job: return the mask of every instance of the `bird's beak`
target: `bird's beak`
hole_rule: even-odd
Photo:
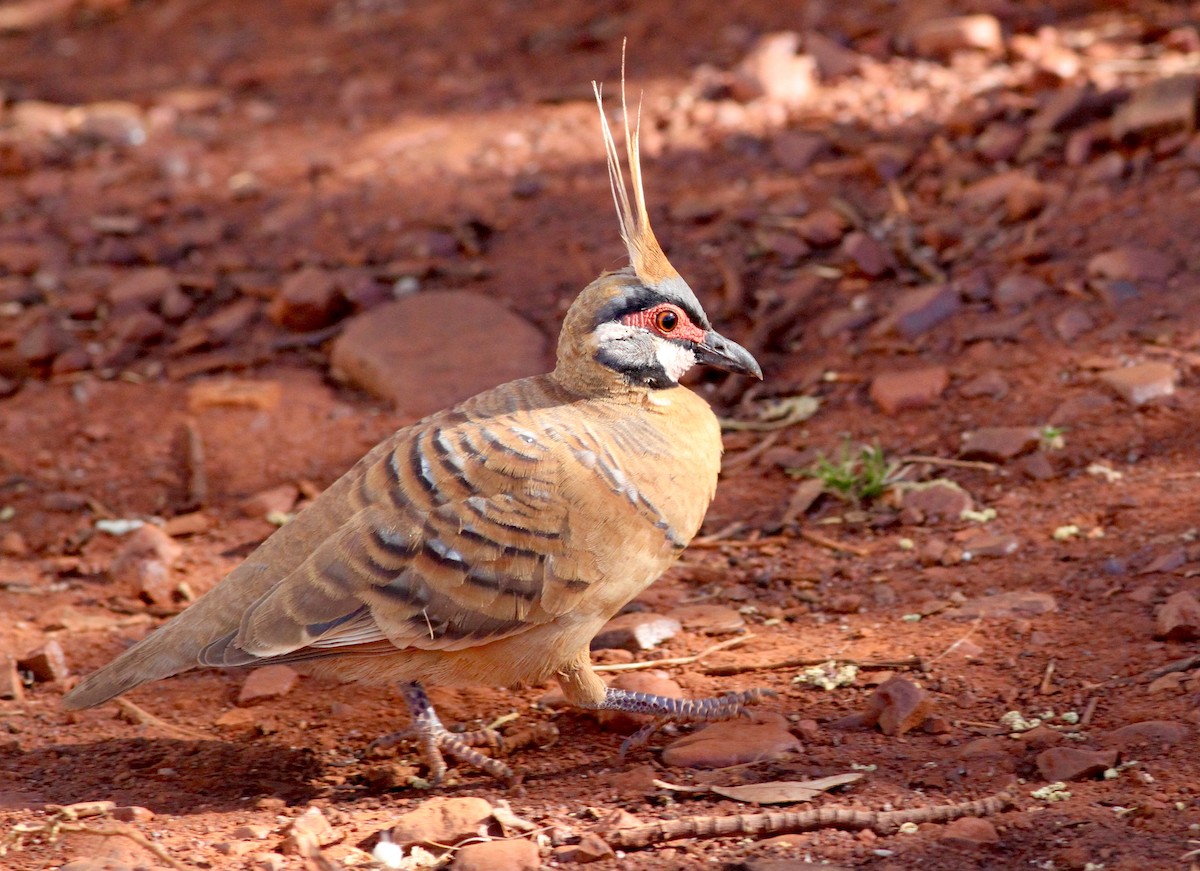
[[[697,362],[732,372],[751,375],[761,380],[763,376],[761,368],[753,356],[742,346],[722,336],[713,329],[706,332],[704,342],[693,345]]]

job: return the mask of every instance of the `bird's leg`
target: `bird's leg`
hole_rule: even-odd
[[[579,707],[591,710],[609,710],[648,715],[656,718],[622,743],[621,756],[643,744],[660,728],[668,722],[698,723],[731,719],[744,714],[744,705],[775,695],[771,690],[755,689],[699,699],[677,699],[664,696],[607,687],[591,665],[589,653],[585,650],[580,653],[573,662],[556,674],[567,700]]]
[[[504,745],[503,737],[493,730],[488,729],[457,734],[445,729],[422,686],[418,682],[402,683],[400,688],[412,718],[412,724],[409,729],[378,738],[369,745],[368,750],[392,746],[409,738],[417,740],[423,760],[429,769],[430,779],[435,784],[441,782],[447,770],[443,753],[482,770],[499,779],[513,783],[515,775],[509,766],[474,749],[475,745],[502,749]]]

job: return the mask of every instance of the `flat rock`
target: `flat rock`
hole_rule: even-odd
[[[329,820],[318,807],[310,806],[288,824],[280,850],[285,854],[297,854],[304,855],[310,853],[314,847],[326,846],[335,842],[339,838]]]
[[[1168,133],[1180,130],[1192,131],[1196,128],[1197,116],[1196,104],[1200,85],[1200,78],[1194,75],[1177,75],[1164,78],[1156,78],[1135,89],[1129,100],[1117,108],[1112,119],[1113,138],[1118,140],[1130,135],[1144,136]]]
[[[325,269],[310,266],[293,273],[284,279],[279,293],[267,308],[268,316],[277,324],[292,331],[309,331],[321,328],[335,321],[348,305],[342,295],[335,275]]]
[[[993,558],[1010,556],[1020,550],[1020,540],[1017,536],[979,532],[962,541],[963,554],[965,559],[969,553],[971,558]]]
[[[1109,370],[1098,374],[1098,379],[1109,386],[1125,401],[1136,407],[1156,398],[1173,394],[1175,390],[1177,375],[1173,364],[1163,361],[1151,361],[1127,367]]]
[[[896,265],[895,257],[889,249],[869,234],[859,231],[848,233],[843,241],[842,250],[848,259],[852,261],[859,271],[868,277],[875,278],[882,276],[893,270]]]
[[[194,414],[213,408],[244,408],[262,411],[270,411],[278,408],[281,404],[283,392],[280,382],[248,379],[222,379],[195,383],[189,386],[187,394],[188,410]]]
[[[350,320],[332,348],[332,366],[345,379],[376,396],[391,401],[403,414],[420,417],[441,409],[498,384],[547,371],[546,340],[538,329],[491,298],[465,291],[438,291],[414,294],[377,307]]]
[[[1095,321],[1087,311],[1080,306],[1072,306],[1056,315],[1052,323],[1054,330],[1063,342],[1069,343],[1095,327]]]
[[[392,841],[405,848],[418,844],[428,847],[439,845],[452,845],[468,838],[487,834],[488,824],[492,817],[492,807],[485,799],[473,797],[433,797],[425,801],[414,810],[401,815],[388,832]]]
[[[964,434],[960,455],[967,459],[978,459],[990,461],[1005,461],[1031,451],[1039,445],[1041,438],[1041,431],[1035,427],[984,427]]]
[[[941,840],[976,846],[990,845],[999,843],[1000,837],[995,825],[988,820],[977,817],[964,817],[946,824],[941,833]]]
[[[899,293],[890,308],[890,314],[872,329],[872,333],[879,335],[894,333],[910,341],[927,332],[959,311],[962,306],[960,294],[954,286],[947,284],[924,287]]]
[[[1115,766],[1118,760],[1118,754],[1116,750],[1100,751],[1069,747],[1055,746],[1042,751],[1036,758],[1036,764],[1043,779],[1050,782],[1079,780],[1100,775],[1106,770]]]
[[[592,650],[611,648],[623,649],[635,652],[652,649],[662,642],[681,632],[682,627],[678,619],[650,612],[633,612],[619,615],[606,623],[593,639],[590,646]]]
[[[582,836],[578,843],[563,845],[553,849],[553,858],[560,863],[590,864],[590,863],[613,858],[615,854],[610,845],[600,836],[594,833],[587,833]]]
[[[927,692],[908,679],[898,675],[890,678],[879,685],[870,698],[862,720],[864,726],[878,726],[883,733],[890,736],[899,736],[920,726],[933,711],[933,701]]]
[[[241,687],[237,701],[238,705],[248,705],[261,700],[283,696],[290,692],[295,686],[299,678],[298,672],[286,664],[271,664],[252,670]]]
[[[800,35],[791,31],[766,34],[756,39],[734,71],[734,95],[745,102],[762,97],[786,105],[795,105],[805,102],[816,86],[816,62],[811,56],[799,54]]]
[[[513,838],[466,844],[457,850],[451,868],[455,871],[537,871],[542,865],[538,847],[534,842],[525,838]]]
[[[1153,720],[1133,723],[1108,732],[1104,743],[1122,748],[1134,745],[1169,746],[1182,742],[1189,736],[1190,730],[1187,726],[1172,721],[1160,720]]]
[[[1049,286],[1038,277],[1024,273],[1018,273],[1014,272],[1007,275],[999,281],[992,293],[992,302],[998,306],[1008,308],[1024,307],[1030,305],[1049,290]]]
[[[911,27],[907,34],[915,53],[923,57],[945,58],[957,51],[974,50],[995,54],[1002,52],[1004,45],[1000,22],[996,17],[986,14],[967,15],[932,18],[920,22]]]
[[[1136,282],[1140,281],[1163,282],[1176,270],[1177,264],[1175,258],[1158,250],[1137,246],[1120,246],[1095,255],[1088,261],[1086,269],[1089,278]]]
[[[786,719],[779,714],[759,711],[753,713],[751,721],[744,718],[711,724],[670,744],[662,753],[663,761],[668,765],[687,768],[721,768],[745,763],[775,760],[787,754],[803,750],[800,742],[788,731]]]
[[[178,290],[178,285],[171,271],[163,267],[150,267],[132,270],[118,277],[107,290],[106,296],[113,313],[120,314],[140,309],[149,309],[159,306],[168,293]]]
[[[297,485],[286,483],[256,493],[239,502],[239,509],[245,517],[264,518],[271,514],[285,514],[291,511],[300,495]]]
[[[945,479],[936,479],[931,481],[912,484],[904,487],[901,493],[900,502],[902,520],[907,523],[921,523],[936,522],[940,520],[958,520],[963,512],[974,507],[972,496],[955,482]]]
[[[898,372],[885,372],[878,375],[872,380],[869,392],[871,398],[885,413],[895,414],[903,410],[924,408],[933,404],[941,395],[949,384],[949,374],[945,367],[934,366]]]
[[[1156,612],[1156,636],[1175,642],[1195,640],[1200,637],[1200,602],[1192,592],[1185,590],[1169,596]]]
[[[745,619],[738,611],[725,606],[710,604],[696,604],[678,607],[668,612],[667,617],[678,620],[684,629],[709,635],[721,635],[739,632],[745,627]]]
[[[1056,611],[1058,606],[1055,598],[1052,594],[1029,590],[1018,590],[969,600],[958,608],[946,612],[947,616],[959,619],[1030,617]]]
[[[979,398],[983,397],[996,399],[1003,398],[1011,389],[1009,383],[1002,374],[994,370],[989,370],[965,382],[958,388],[958,392],[965,398]]]

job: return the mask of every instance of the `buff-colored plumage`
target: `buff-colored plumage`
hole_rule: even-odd
[[[636,135],[625,123],[634,199],[631,207],[611,131],[603,125],[613,192],[632,267],[598,277],[577,297],[564,320],[554,372],[502,385],[399,431],[378,445],[291,522],[275,533],[215,588],[172,621],[79,684],[65,699],[70,708],[94,706],[139,685],[199,667],[230,667],[286,662],[345,679],[402,684],[436,776],[444,770],[437,747],[503,776],[508,769],[460,746],[438,722],[419,683],[513,685],[559,680],[569,700],[581,705],[645,711],[696,720],[732,716],[749,696],[683,703],[607,689],[589,663],[588,644],[601,626],[664,571],[695,536],[715,491],[721,448],[719,426],[709,406],[669,374],[700,359],[739,372],[761,375],[750,354],[712,331],[690,290],[667,261],[650,228],[641,181]],[[667,306],[676,320],[655,333],[653,314]]]

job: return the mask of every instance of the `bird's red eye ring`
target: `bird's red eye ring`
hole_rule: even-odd
[[[656,327],[661,333],[668,334],[674,331],[679,326],[679,315],[674,311],[670,309],[664,309],[656,314],[654,321]]]

